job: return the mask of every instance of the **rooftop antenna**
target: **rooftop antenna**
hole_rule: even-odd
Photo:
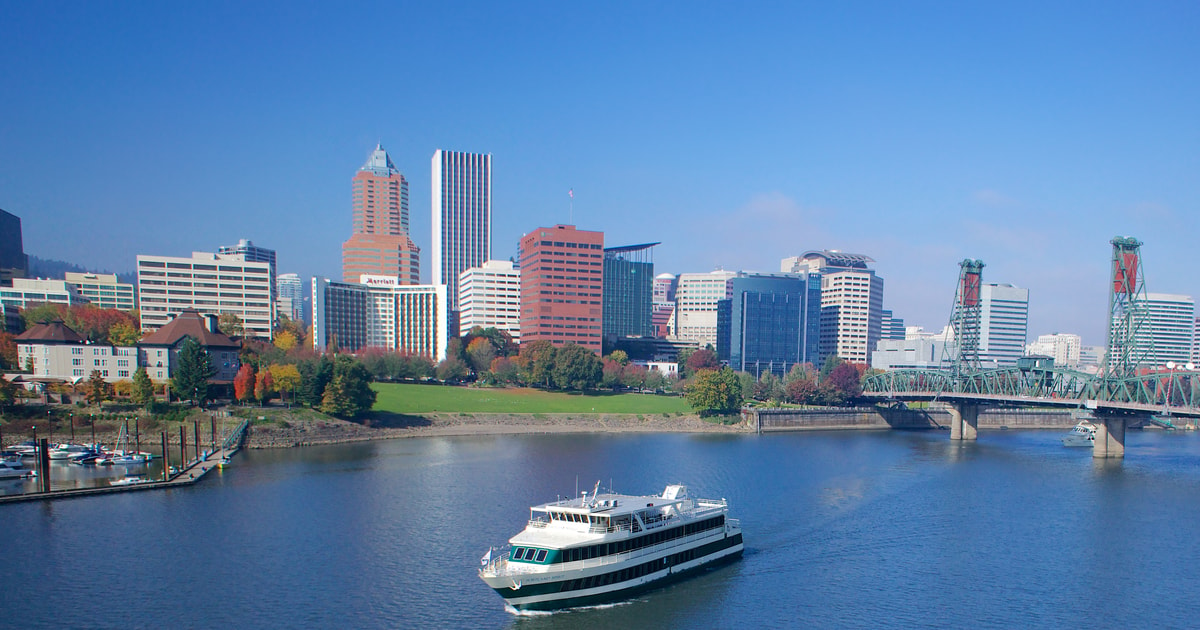
[[[570,188],[568,192],[569,198],[569,224],[574,226],[573,217],[573,188]]]

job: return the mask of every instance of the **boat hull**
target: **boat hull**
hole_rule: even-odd
[[[590,574],[588,578],[603,582],[604,576],[612,576],[641,567],[645,573],[623,580],[612,579],[608,584],[586,588],[578,588],[581,582],[580,571],[563,571],[561,580],[512,588],[511,578],[484,578],[505,601],[507,605],[518,611],[543,611],[601,604],[624,600],[639,593],[659,588],[685,578],[706,567],[735,560],[743,554],[742,535],[739,531],[717,540],[680,550],[669,550],[648,560],[640,559],[626,563],[613,564],[608,572]],[[655,565],[654,570],[646,569],[647,565]]]

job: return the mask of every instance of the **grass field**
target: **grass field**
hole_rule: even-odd
[[[402,414],[443,413],[586,413],[641,414],[689,413],[693,410],[683,397],[628,393],[615,394],[611,393],[571,394],[522,388],[513,389],[484,388],[410,384],[376,383],[371,385],[378,393],[375,410]]]

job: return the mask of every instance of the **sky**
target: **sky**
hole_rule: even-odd
[[[982,259],[985,280],[1030,289],[1030,338],[1055,331],[1082,334],[1086,345],[1104,344],[1110,240],[1117,235],[1141,239],[1147,290],[1200,296],[1194,258],[1200,218],[1200,3],[1182,2],[497,3],[493,2],[0,2],[0,207],[22,218],[26,253],[106,270],[132,271],[137,254],[186,255],[247,239],[278,251],[278,271],[340,278],[340,244],[351,235],[351,177],[380,142],[409,181],[412,237],[422,249],[422,277],[431,278],[430,159],[437,148],[493,155],[493,258],[508,259],[523,233],[562,222],[604,232],[608,246],[656,241],[656,272],[778,271],[780,258],[831,248],[870,255],[885,283],[884,306],[911,324],[937,331],[949,321],[960,259]]]

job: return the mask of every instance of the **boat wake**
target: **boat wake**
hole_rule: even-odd
[[[507,612],[515,616],[526,617],[538,617],[582,611],[609,609],[631,604],[637,601],[632,599],[624,601],[582,606],[550,610],[519,610],[506,603],[504,607]]]

